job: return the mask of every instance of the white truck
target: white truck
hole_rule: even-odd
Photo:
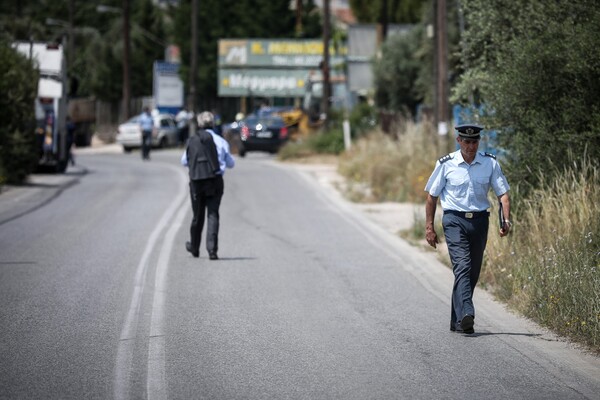
[[[67,90],[66,61],[62,45],[51,43],[27,42],[14,42],[13,46],[17,51],[33,61],[34,65],[39,71],[38,91],[35,103],[36,129],[37,148],[39,152],[39,166],[44,169],[50,169],[56,172],[64,172],[67,168],[69,156],[66,119],[67,115]]]

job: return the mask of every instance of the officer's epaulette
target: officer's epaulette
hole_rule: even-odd
[[[490,157],[494,159],[496,159],[496,155],[486,152],[484,152],[484,155],[488,157]]]
[[[451,160],[453,158],[451,154],[448,154],[438,160],[440,164],[442,164],[446,162],[447,161]]]

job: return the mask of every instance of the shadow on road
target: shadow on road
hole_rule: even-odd
[[[509,332],[478,332],[464,336],[475,338],[475,337],[486,336],[504,335],[511,336],[519,336],[536,337],[543,336],[540,334],[527,333]]]

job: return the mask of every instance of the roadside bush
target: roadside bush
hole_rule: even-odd
[[[366,103],[361,103],[354,107],[349,117],[349,120],[352,132],[352,137],[356,139],[373,130],[377,125],[378,121],[376,108],[365,102]]]
[[[288,142],[285,146],[281,148],[278,154],[278,158],[282,160],[287,160],[297,158],[301,158],[319,154],[324,155],[322,154],[338,155],[344,151],[344,146],[343,131],[339,128],[333,128],[335,129],[322,133],[315,133],[303,140],[299,140],[295,142]]]
[[[310,147],[320,154],[341,154],[344,150],[344,146],[343,131],[340,129],[335,129],[324,133],[311,136],[308,141]]]
[[[495,229],[491,229],[486,254],[486,265],[482,274],[482,281],[487,282],[498,297],[527,316],[560,334],[575,339],[600,352],[600,169],[592,164],[589,159],[575,163],[571,157],[571,166],[558,175],[554,183],[545,184],[531,193],[511,218],[515,224],[513,233],[507,239],[500,239]]]
[[[7,183],[22,183],[35,168],[37,160],[37,153],[35,149],[35,139],[34,130],[35,126],[34,103],[37,90],[37,72],[32,66],[31,62],[11,48],[8,41],[0,39],[0,80],[0,124],[0,185]]]
[[[349,180],[349,191],[355,191],[349,196],[357,201],[396,201],[400,202],[423,201],[425,197],[424,188],[427,180],[438,158],[436,144],[428,133],[428,124],[416,125],[410,122],[404,125],[404,130],[394,136],[375,131],[353,143],[353,148],[341,155],[339,163],[339,172]]]

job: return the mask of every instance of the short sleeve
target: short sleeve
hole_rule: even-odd
[[[490,182],[493,189],[496,195],[496,196],[500,196],[506,193],[510,188],[507,180],[503,173],[500,165],[498,162],[494,162],[492,174]]]
[[[444,168],[442,164],[438,161],[428,181],[424,190],[434,197],[439,197],[446,183],[446,180],[443,172]]]

